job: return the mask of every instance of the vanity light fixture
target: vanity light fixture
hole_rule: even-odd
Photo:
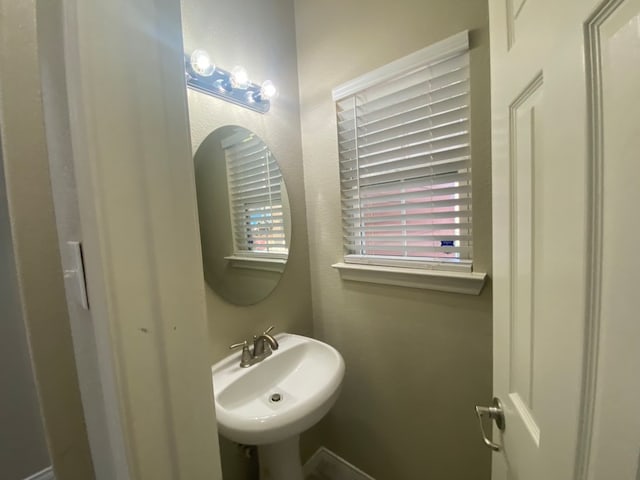
[[[260,113],[267,113],[270,108],[270,101],[277,97],[278,92],[271,80],[266,80],[260,85],[251,82],[246,69],[240,66],[234,67],[231,71],[227,71],[215,65],[206,51],[198,48],[190,56],[185,54],[185,68],[187,85],[194,90],[214,96]]]

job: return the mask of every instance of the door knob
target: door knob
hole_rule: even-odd
[[[484,443],[494,451],[501,451],[502,446],[491,441],[487,436],[484,429],[483,420],[483,416],[487,416],[496,422],[496,425],[500,431],[504,431],[506,424],[503,410],[501,402],[497,397],[494,397],[491,406],[488,407],[484,406],[476,406],[475,409],[476,415],[479,421],[480,428]]]

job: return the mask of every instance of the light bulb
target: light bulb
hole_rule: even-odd
[[[204,50],[200,49],[196,49],[192,54],[190,58],[191,67],[196,74],[203,77],[208,77],[212,75],[215,70],[215,65],[212,63],[208,53]]]
[[[241,66],[237,66],[232,69],[231,74],[231,83],[234,88],[242,89],[246,89],[249,83],[249,79],[248,74],[245,68]]]
[[[260,97],[265,100],[271,100],[277,97],[278,91],[273,82],[269,80],[266,80],[262,83],[260,93]]]

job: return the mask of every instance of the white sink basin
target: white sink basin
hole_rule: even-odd
[[[212,366],[215,405],[220,434],[237,443],[253,445],[273,444],[298,435],[320,420],[333,405],[338,395],[344,373],[344,361],[339,352],[325,343],[303,336],[284,333],[275,336],[280,348],[263,361],[247,368],[240,368],[240,353],[234,353]]]

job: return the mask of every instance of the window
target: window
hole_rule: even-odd
[[[336,103],[345,263],[417,269],[471,273],[473,248],[470,125],[470,85],[468,39],[467,31],[403,58],[334,89],[333,98]],[[345,264],[336,264],[337,268],[346,268]]]
[[[284,226],[283,195],[283,185],[282,176],[274,156],[260,138],[242,128],[235,133],[222,141],[225,153],[229,191],[229,202],[233,233],[234,257],[249,257],[285,261],[288,253],[287,239]]]
[[[429,48],[412,55],[404,68],[397,62],[368,75],[370,83],[354,92],[348,91],[357,88],[350,82],[351,88],[342,87],[334,91],[337,113],[344,241],[347,262],[399,265],[419,267],[428,262],[430,268],[439,267],[471,271],[472,253],[471,157],[469,134],[469,56],[465,45],[451,53],[431,57]]]

